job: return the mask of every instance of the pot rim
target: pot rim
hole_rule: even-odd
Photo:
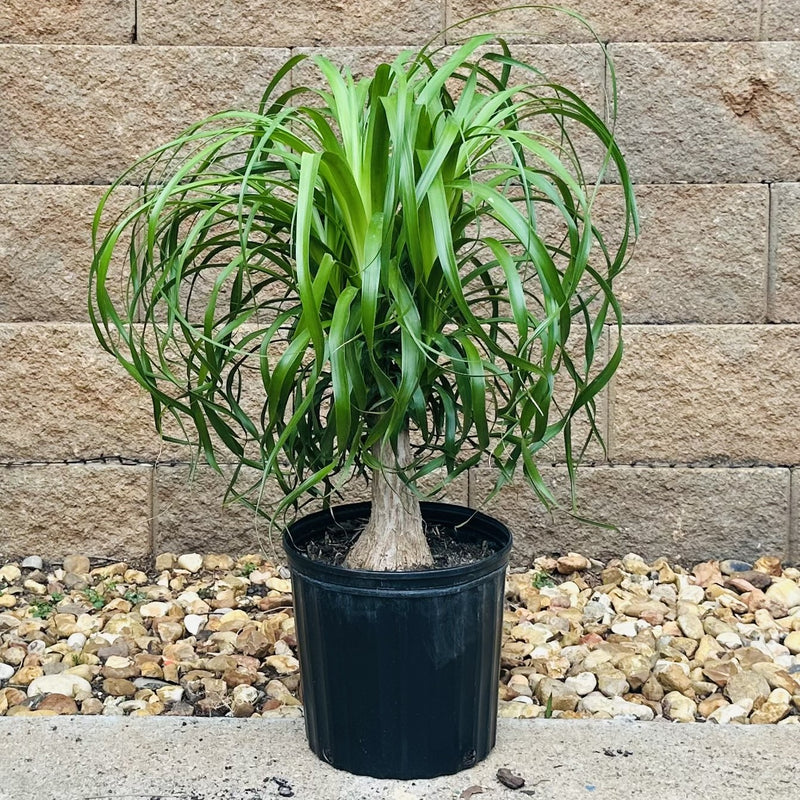
[[[369,589],[400,589],[410,591],[452,586],[461,586],[506,568],[512,545],[512,534],[506,525],[491,516],[466,506],[446,503],[423,501],[420,505],[423,518],[430,522],[455,525],[479,531],[481,535],[499,545],[497,550],[476,562],[460,566],[391,572],[358,569],[328,564],[311,559],[300,550],[295,541],[303,542],[322,523],[369,515],[371,503],[365,502],[340,505],[305,516],[289,525],[283,536],[283,544],[292,572],[310,579],[347,587]]]

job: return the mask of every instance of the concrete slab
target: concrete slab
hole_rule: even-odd
[[[795,726],[730,726],[578,720],[500,721],[497,747],[485,762],[454,776],[406,782],[370,779],[342,773],[319,761],[306,747],[302,721],[171,718],[132,719],[116,717],[56,717],[36,719],[0,718],[0,800],[265,800],[281,797],[274,776],[286,782],[297,800],[455,800],[470,786],[484,787],[474,800],[507,800],[532,796],[538,800],[626,800],[633,798],[728,800],[732,797],[761,797],[779,800],[800,797],[797,751],[800,733]],[[499,767],[507,767],[526,778],[526,786],[516,792],[503,787],[495,778]]]

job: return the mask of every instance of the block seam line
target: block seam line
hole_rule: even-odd
[[[610,60],[613,61],[612,42],[607,41],[602,43],[603,51],[603,73],[602,78],[603,82],[602,89],[603,95],[602,114],[604,123],[608,125],[610,118],[610,114],[608,89],[610,74]],[[616,133],[613,131],[615,138],[616,140]]]
[[[707,459],[691,462],[672,460],[591,461],[585,460],[578,468],[589,469],[609,468],[614,469],[636,468],[649,469],[700,469],[733,470],[770,469],[780,470],[800,469],[800,463],[777,463],[754,460],[729,462],[718,460]],[[41,466],[74,466],[100,464],[133,467],[142,466],[174,468],[197,465],[197,461],[180,459],[144,458],[116,455],[102,455],[95,457],[60,459],[21,459],[0,461],[0,468],[10,469]],[[566,467],[566,462],[542,460],[539,465],[549,467]],[[236,462],[221,462],[221,464],[234,466]]]
[[[797,527],[797,516],[795,506],[795,496],[796,492],[795,481],[798,476],[798,469],[792,469],[789,471],[788,510],[788,527],[786,549],[786,559],[789,564],[795,564],[798,556],[796,539],[798,535]]]
[[[0,187],[13,186],[58,187],[89,187],[108,188],[114,184],[114,179],[27,179],[23,177],[9,179],[0,174]],[[643,181],[635,182],[635,187],[685,187],[689,186],[712,187],[748,187],[763,186],[765,181],[739,179],[735,180],[723,179],[716,179],[712,177],[693,180],[679,180]],[[788,179],[776,179],[775,182],[792,184],[800,182],[800,176]],[[127,180],[117,185],[137,188],[141,185]],[[619,187],[619,183],[615,181],[603,181],[602,187]],[[292,55],[301,48],[297,47],[282,48]],[[0,48],[5,46],[0,42]]]
[[[133,27],[131,37],[131,44],[138,44],[138,27],[139,5],[139,0],[134,0],[134,14]]]
[[[603,393],[604,413],[604,420],[603,429],[605,437],[605,462],[610,462],[613,455],[613,439],[614,427],[612,421],[612,416],[614,407],[615,391],[615,380],[613,374],[610,381]],[[613,328],[609,324],[605,333],[605,356],[604,363],[607,364],[611,355],[611,338],[613,334]]]
[[[158,516],[157,487],[156,472],[158,468],[158,464],[153,464],[150,470],[149,491],[149,518],[148,533],[149,537],[148,548],[148,553],[150,557],[155,557],[156,553],[156,546],[158,539]]]
[[[768,324],[774,324],[776,299],[775,295],[777,283],[777,259],[778,237],[778,227],[776,220],[778,197],[773,183],[768,183],[767,241],[767,264],[766,287],[766,319]]]

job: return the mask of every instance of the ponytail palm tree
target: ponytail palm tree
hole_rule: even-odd
[[[372,517],[346,560],[349,566],[376,570],[405,569],[432,564],[419,507],[420,482],[445,484],[486,458],[495,469],[498,489],[520,471],[545,506],[555,503],[537,468],[538,453],[556,437],[563,438],[570,475],[576,464],[571,422],[580,413],[589,419],[589,437],[600,436],[594,423],[595,398],[611,377],[621,357],[621,341],[605,363],[595,364],[605,324],[621,324],[612,282],[622,268],[637,223],[631,184],[610,124],[573,91],[549,81],[533,64],[515,59],[505,43],[488,34],[472,37],[454,51],[405,53],[358,81],[323,57],[310,58],[323,87],[278,88],[305,56],[293,56],[276,75],[257,111],[216,113],[141,160],[109,189],[95,216],[91,316],[98,338],[153,398],[156,425],[165,438],[195,444],[214,468],[228,455],[237,463],[229,494],[259,509],[265,481],[272,476],[283,490],[278,514],[310,497],[329,498],[343,476],[359,474],[371,479]],[[593,219],[596,188],[610,164],[622,186],[616,248],[610,247]],[[131,181],[142,186],[139,198],[118,217],[106,220],[109,196]],[[575,142],[599,142],[595,180],[587,182]],[[181,423],[178,435],[167,424],[169,416]]]

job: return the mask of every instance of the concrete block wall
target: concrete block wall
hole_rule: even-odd
[[[549,518],[521,485],[511,487],[489,507],[514,527],[520,563],[537,553],[575,549],[597,556],[634,551],[684,560],[777,553],[794,562],[800,558],[800,56],[800,4],[795,0],[626,0],[575,0],[614,56],[621,96],[618,135],[638,186],[643,228],[634,260],[618,286],[626,317],[624,363],[598,409],[610,448],[579,475],[580,513],[616,524],[617,531],[590,527],[561,512]],[[132,160],[200,116],[226,107],[253,107],[272,72],[295,49],[324,51],[355,66],[427,40],[449,23],[502,3],[479,0],[301,0],[280,4],[259,0],[56,0],[42,5],[6,0],[0,12],[0,555],[38,552],[53,558],[78,550],[96,556],[135,557],[170,548],[247,550],[257,546],[264,530],[246,510],[221,509],[223,482],[203,468],[190,481],[186,455],[164,447],[151,430],[149,402],[94,342],[86,310],[90,218],[104,187]],[[515,10],[495,20],[567,82],[573,70],[583,89],[600,97],[611,76],[586,61],[588,33],[551,15]],[[491,477],[479,468],[451,492],[452,499],[481,504]],[[554,490],[566,499],[566,471],[555,455],[544,471]]]

